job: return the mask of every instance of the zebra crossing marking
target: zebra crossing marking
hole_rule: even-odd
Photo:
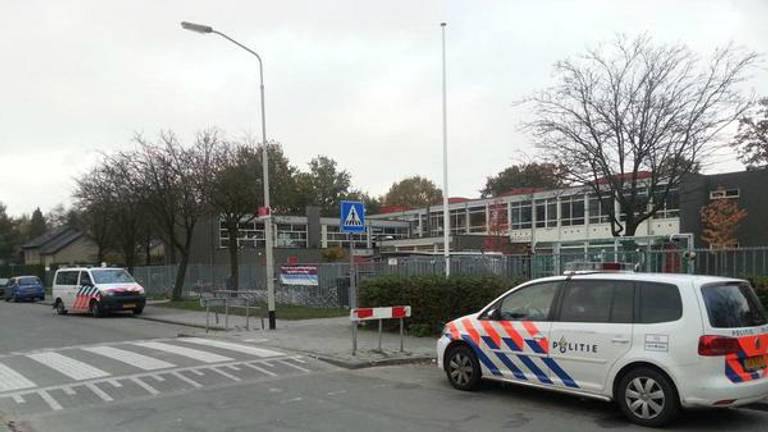
[[[171,374],[180,380],[189,384],[196,388],[201,388],[202,386],[203,385],[185,376],[179,372],[174,372]]]
[[[205,363],[217,363],[231,361],[234,359],[228,357],[213,353],[159,342],[142,342],[133,344],[135,345],[151,349],[170,353],[190,358]]]
[[[95,347],[84,347],[82,350],[113,359],[144,370],[153,370],[171,368],[177,366],[163,360],[121,349],[108,346],[97,346]]]
[[[56,371],[78,381],[106,377],[112,375],[107,372],[56,352],[43,352],[45,353],[29,354],[25,356]]]
[[[95,383],[86,383],[85,386],[104,401],[105,402],[109,402],[114,401],[114,399],[104,391],[97,387]]]
[[[36,393],[49,405],[49,407],[54,411],[58,411],[63,409],[61,405],[52,397],[50,395],[47,391],[43,390],[41,390]]]
[[[272,357],[284,355],[283,353],[271,350],[240,344],[217,340],[201,338],[181,338],[180,341],[192,343],[201,345],[233,351],[252,355],[258,357]]]
[[[277,376],[276,374],[272,372],[258,366],[254,365],[251,363],[243,363],[243,365],[250,368],[269,376]]]
[[[145,390],[149,393],[153,395],[155,395],[159,394],[159,391],[139,378],[138,377],[134,377],[130,380]]]
[[[217,367],[210,367],[209,369],[220,374],[221,375],[232,380],[236,382],[240,382],[241,380],[240,378],[228,373],[221,370]]]
[[[0,363],[0,392],[15,390],[34,387],[36,386],[34,383],[4,364]]]
[[[307,369],[297,365],[284,360],[276,360],[281,364],[283,364],[294,368],[304,373],[310,373],[311,371]]]

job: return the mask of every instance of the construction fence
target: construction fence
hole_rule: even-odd
[[[614,250],[584,251],[565,250],[555,254],[517,255],[483,255],[451,257],[451,275],[493,275],[514,280],[521,280],[561,274],[568,269],[571,263],[588,261],[632,263],[637,272],[686,273],[745,278],[768,277],[768,247],[714,250],[700,249],[689,251],[680,249],[623,252]],[[321,307],[341,307],[349,305],[350,263],[345,263],[300,264],[313,268],[314,285],[281,284],[279,264],[275,270],[276,302]],[[422,275],[445,274],[445,261],[441,256],[425,257],[390,258],[380,261],[355,264],[356,281],[388,275]],[[201,293],[232,288],[228,265],[193,264],[188,266],[183,286],[183,297],[198,297]],[[169,297],[176,277],[176,265],[136,267],[133,274],[146,290],[149,297]],[[239,289],[262,293],[266,301],[265,267],[240,263]]]

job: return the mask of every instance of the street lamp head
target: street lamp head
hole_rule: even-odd
[[[210,26],[199,24],[192,23],[188,22],[180,22],[183,29],[205,34],[206,33],[212,33],[214,29]]]
[[[441,27],[445,27],[447,24],[448,23],[442,22],[440,24]]]

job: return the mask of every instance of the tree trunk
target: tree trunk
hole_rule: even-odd
[[[186,273],[189,258],[188,254],[187,254],[182,251],[181,255],[181,259],[178,265],[177,270],[176,277],[172,293],[172,300],[178,301],[182,299],[184,281]]]
[[[228,247],[230,258],[230,284],[229,288],[236,291],[239,290],[239,265],[238,246],[237,239],[239,232],[237,224],[233,225],[228,223],[229,241]]]
[[[638,226],[637,222],[633,219],[629,219],[629,217],[625,222],[624,227],[625,229],[623,235],[624,237],[628,237],[635,236],[636,231],[638,227]]]
[[[151,239],[147,238],[144,245],[145,249],[145,263],[147,266],[151,265]]]

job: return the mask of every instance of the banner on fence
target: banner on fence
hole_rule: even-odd
[[[282,284],[287,285],[302,285],[317,286],[319,285],[318,272],[317,266],[285,265],[281,266],[280,279]]]

